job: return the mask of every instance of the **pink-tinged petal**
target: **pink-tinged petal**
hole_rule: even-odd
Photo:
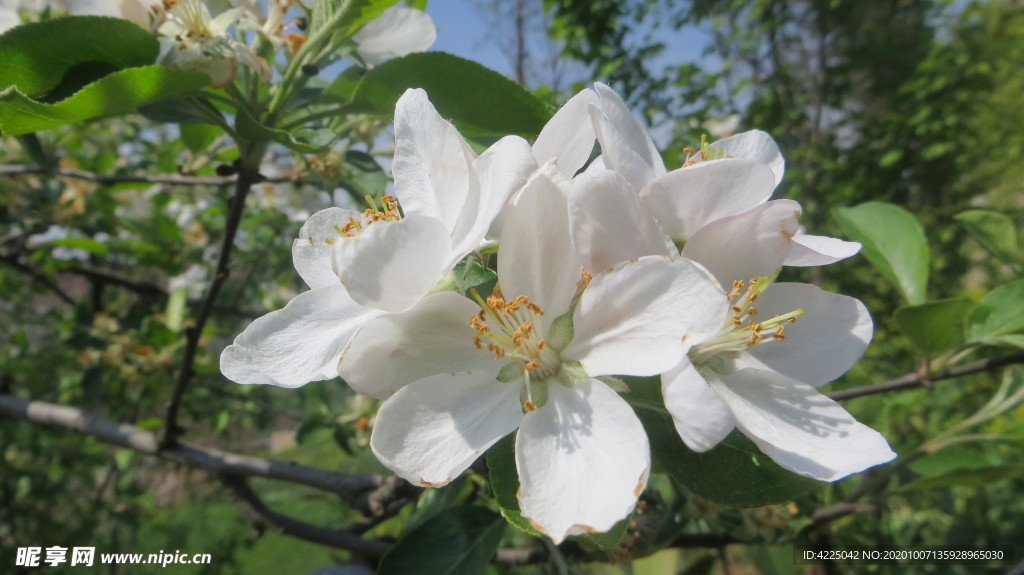
[[[298,239],[294,241],[292,251],[294,267],[305,282],[312,289],[340,285],[340,280],[333,267],[333,243],[339,240],[341,227],[348,223],[350,219],[361,220],[362,214],[351,210],[334,207],[319,211],[312,215],[301,228]]]
[[[507,300],[524,294],[542,308],[545,314],[538,319],[544,333],[556,317],[569,311],[570,302],[576,291],[576,284],[581,279],[582,265],[572,246],[568,222],[568,205],[564,190],[552,180],[561,178],[550,162],[530,178],[514,206],[508,211],[502,235],[501,254],[498,260],[498,274],[502,291]]]
[[[771,286],[757,301],[758,319],[766,319],[800,309],[806,312],[794,322],[785,324],[784,341],[772,341],[750,348],[736,356],[736,367],[750,367],[770,369],[803,382],[817,386],[830,382],[848,371],[862,355],[872,338],[873,324],[869,312],[861,302],[854,298],[825,291],[813,285],[797,283],[778,283]]]
[[[268,384],[294,389],[312,381],[328,380],[337,377],[337,363],[347,342],[360,326],[380,313],[378,310],[364,307],[351,299],[342,285],[303,292],[293,299],[281,310],[275,311],[253,321],[221,354],[220,370],[229,380],[245,384]]]
[[[728,407],[709,386],[702,375],[692,365],[688,359],[684,359],[680,364],[662,375],[662,391],[666,408],[672,416],[677,433],[689,448],[697,452],[704,452],[713,448],[735,428],[735,421]]]
[[[791,250],[783,265],[798,267],[818,266],[830,264],[852,256],[858,253],[861,248],[861,244],[856,242],[850,242],[831,237],[797,234],[792,239]]]
[[[776,187],[783,178],[785,170],[785,161],[779,148],[774,140],[768,133],[758,130],[751,130],[722,139],[711,144],[710,148],[723,150],[726,157],[754,160],[768,167],[772,171]]]
[[[790,240],[795,234],[798,228],[797,220],[801,212],[799,204],[790,200],[773,200],[740,214],[716,220],[706,225],[689,239],[681,254],[700,263],[709,269],[723,286],[730,286],[734,280],[748,281],[753,278],[763,276],[774,277],[790,251]]]
[[[387,10],[352,36],[352,40],[358,44],[357,51],[361,60],[370,68],[378,65],[388,60],[412,53],[425,51],[435,42],[437,32],[432,19],[423,11],[399,6],[395,6]]]
[[[719,378],[712,377],[709,383],[731,410],[741,431],[756,443],[762,451],[781,466],[801,475],[824,481],[834,481],[893,459],[896,455],[878,432],[858,422],[836,402],[821,394],[811,386],[771,371],[745,369]]]
[[[441,220],[449,231],[453,230],[466,202],[466,198],[476,184],[471,172],[472,163],[476,157],[454,126],[438,114],[422,89],[410,89],[405,92],[396,105],[395,126],[396,148],[392,169],[395,194],[405,214],[429,216]]]
[[[449,483],[477,459],[493,444],[516,429],[523,418],[519,398],[521,382],[500,383],[489,374],[472,373],[468,374],[443,374],[409,384],[383,403],[377,414],[370,445],[378,460],[401,477],[415,484],[436,487]]]
[[[570,226],[573,244],[588,270],[599,272],[621,262],[647,255],[674,255],[678,253],[671,240],[661,229],[653,216],[627,181],[616,172],[601,170],[578,175],[573,181],[569,197],[569,210]]]
[[[774,182],[771,170],[756,161],[738,159],[706,161],[679,169],[653,180],[639,193],[666,231],[674,237],[682,239],[690,238],[703,226],[718,219],[738,214],[764,203],[771,195],[774,188]]]
[[[520,190],[538,167],[529,144],[518,136],[507,136],[495,143],[475,160],[473,167],[478,182],[477,193],[471,193],[466,199],[466,203],[452,233],[453,253],[448,267],[452,267],[466,255],[477,248],[498,216],[511,199],[512,194]]]
[[[535,528],[549,536],[557,545],[568,535],[607,531],[631,513],[640,494],[646,486],[650,468],[650,451],[646,434],[639,420],[626,402],[602,382],[585,378],[571,389],[559,384],[549,385],[547,404],[524,416],[516,441],[516,459],[521,485],[519,500],[522,513]]]
[[[563,357],[581,362],[589,375],[628,375],[647,376],[660,374],[678,364],[691,346],[715,334],[725,322],[728,307],[724,292],[703,268],[683,258],[674,261],[665,256],[647,256],[636,260],[618,265],[610,271],[596,275],[584,292],[574,313],[574,333],[572,341],[562,353]]]
[[[364,305],[395,312],[407,309],[426,294],[447,271],[451,253],[451,241],[447,231],[441,222],[431,217],[411,216],[398,221],[380,221],[369,224],[356,236],[341,238],[332,245],[334,269],[354,300]]]
[[[470,319],[481,310],[477,304],[453,292],[441,292],[424,297],[417,305],[402,313],[382,315],[368,322],[352,338],[336,369],[350,386],[358,392],[377,398],[385,398],[407,384],[436,374],[473,371],[497,373],[501,365],[490,352],[476,348],[473,342],[475,332],[470,326]]]
[[[572,178],[587,161],[594,147],[596,136],[589,115],[589,104],[598,102],[597,94],[593,90],[585,89],[566,102],[544,127],[533,145],[533,152],[538,164],[543,164],[552,159],[556,159],[559,170],[567,178]]]
[[[594,130],[600,143],[604,163],[609,168],[622,174],[636,190],[641,189],[651,180],[666,173],[663,161],[651,138],[642,127],[619,96],[610,87],[596,82],[595,88],[600,98],[599,104],[590,106]]]

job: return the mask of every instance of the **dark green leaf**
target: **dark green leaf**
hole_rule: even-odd
[[[200,73],[172,70],[156,65],[146,67],[125,69],[109,75],[87,86],[71,97],[56,104],[45,104],[30,99],[13,87],[0,93],[0,132],[6,135],[17,135],[49,129],[62,125],[100,117],[131,112],[141,105],[184,95],[199,89],[209,83],[209,77]]]
[[[472,575],[483,572],[496,552],[506,525],[500,516],[482,507],[464,506],[451,508],[443,511],[417,528],[407,532],[381,559],[377,573],[391,575]]]
[[[983,455],[976,449],[969,449],[960,445],[953,445],[914,460],[908,465],[909,469],[921,475],[928,476],[943,474],[958,469],[978,469],[991,466],[993,462]]]
[[[1003,336],[1016,333],[1024,330],[1024,280],[1019,280],[995,288],[982,299],[969,316],[967,326],[967,341],[979,341],[996,336]]]
[[[466,492],[469,485],[468,475],[464,474],[443,487],[430,489],[421,494],[416,503],[416,507],[406,524],[406,531],[415,529],[427,521],[435,517],[443,511],[456,505]]]
[[[850,238],[863,244],[863,253],[874,266],[901,291],[908,303],[917,304],[925,302],[928,275],[929,250],[923,230],[913,215],[898,206],[881,202],[868,202],[852,208],[837,209],[834,213],[842,229]]]
[[[645,401],[635,401],[632,405],[649,435],[653,458],[674,479],[701,497],[729,506],[746,507],[785,502],[819,485],[818,481],[795,474],[780,467],[764,454],[747,438],[736,431],[707,453],[695,453],[685,446],[675,430],[671,417],[661,406]]]
[[[1006,262],[1016,262],[1021,261],[1021,257],[1016,228],[1012,220],[1004,214],[990,210],[976,209],[962,212],[955,217],[982,246],[993,255]]]
[[[367,23],[378,17],[384,10],[397,3],[398,0],[347,0],[316,0],[308,33],[310,37],[329,27],[335,34],[344,33],[345,37],[349,37]],[[339,9],[347,8],[346,14],[340,14]]]
[[[39,96],[58,86],[68,70],[80,64],[91,63],[106,63],[117,69],[144,66],[155,63],[159,50],[159,44],[155,36],[127,20],[92,16],[82,16],[55,19],[19,26],[0,36],[0,88],[15,86],[26,96]]]
[[[1008,479],[1024,477],[1024,463],[1011,464],[987,467],[975,469],[957,469],[935,476],[925,477],[912,481],[901,488],[901,491],[908,491],[955,487],[964,487],[981,488]]]
[[[205,151],[222,132],[221,128],[209,124],[195,123],[186,123],[179,126],[182,140],[186,147],[193,152],[197,153]]]
[[[198,123],[209,123],[210,119],[186,101],[179,99],[174,100],[167,100],[139,107],[138,112],[147,118],[158,122],[183,124]],[[198,99],[200,103],[212,113],[222,117],[217,108],[209,104],[208,100]]]
[[[472,290],[476,290],[480,297],[485,298],[490,296],[497,282],[497,276],[496,272],[485,267],[481,261],[473,257],[457,264],[453,272],[455,277],[458,290],[468,297],[473,298]]]
[[[491,486],[500,510],[505,519],[515,527],[532,536],[543,537],[521,514],[518,502],[519,479],[515,461],[514,448],[516,434],[511,434],[493,445],[486,454],[486,459]]]
[[[387,175],[373,157],[364,152],[356,150],[347,150],[344,156],[344,160],[346,168],[345,177],[341,184],[352,192],[353,197],[361,199],[368,195],[376,199],[380,198],[386,189],[388,181]]]
[[[466,135],[504,135],[508,134],[537,135],[550,116],[549,110],[536,96],[506,77],[475,62],[440,52],[425,52],[412,54],[386,62],[366,72],[353,93],[351,89],[352,78],[343,76],[326,90],[332,95],[352,102],[353,110],[377,114],[388,117],[393,115],[396,102],[407,88],[424,88],[439,114],[454,121]]]
[[[959,297],[900,307],[895,311],[894,318],[901,332],[923,353],[928,357],[932,357],[960,343],[964,318],[973,304],[969,299]]]

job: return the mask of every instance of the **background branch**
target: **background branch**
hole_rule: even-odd
[[[127,183],[138,183],[180,185],[203,185],[224,186],[236,184],[239,178],[235,176],[191,176],[179,174],[144,175],[105,175],[74,169],[57,169],[51,170],[37,166],[11,165],[0,165],[0,175],[14,176],[19,175],[48,175],[83,180],[108,185]],[[266,178],[264,181],[270,183],[281,183],[292,182],[299,184],[304,182],[291,173]]]

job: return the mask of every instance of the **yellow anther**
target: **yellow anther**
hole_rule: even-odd
[[[538,407],[534,402],[530,400],[526,400],[523,404],[523,407],[528,411],[535,411]]]
[[[757,308],[751,307],[750,306],[747,310],[747,314],[752,317],[757,315],[759,313],[758,312]]]

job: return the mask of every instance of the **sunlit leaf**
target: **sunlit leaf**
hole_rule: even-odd
[[[209,83],[209,76],[200,73],[174,70],[155,65],[138,68],[129,68],[109,75],[87,86],[69,98],[55,104],[42,103],[29,98],[15,88],[10,88],[0,93],[0,131],[5,135],[17,135],[49,129],[62,125],[95,118],[131,112],[142,105],[187,94],[196,91]]]
[[[967,326],[967,341],[977,341],[996,336],[1002,336],[1019,332],[1024,330],[1024,280],[1018,280],[995,288],[982,299],[969,316]]]
[[[863,245],[862,252],[877,269],[901,291],[908,303],[915,304],[923,303],[926,299],[929,256],[927,241],[922,228],[913,215],[898,206],[882,202],[867,202],[852,208],[841,208],[833,212],[846,235]]]
[[[955,217],[986,250],[998,258],[1006,262],[1019,262],[1022,257],[1019,246],[1016,227],[1011,219],[1003,214],[992,210],[974,209],[959,213]]]

